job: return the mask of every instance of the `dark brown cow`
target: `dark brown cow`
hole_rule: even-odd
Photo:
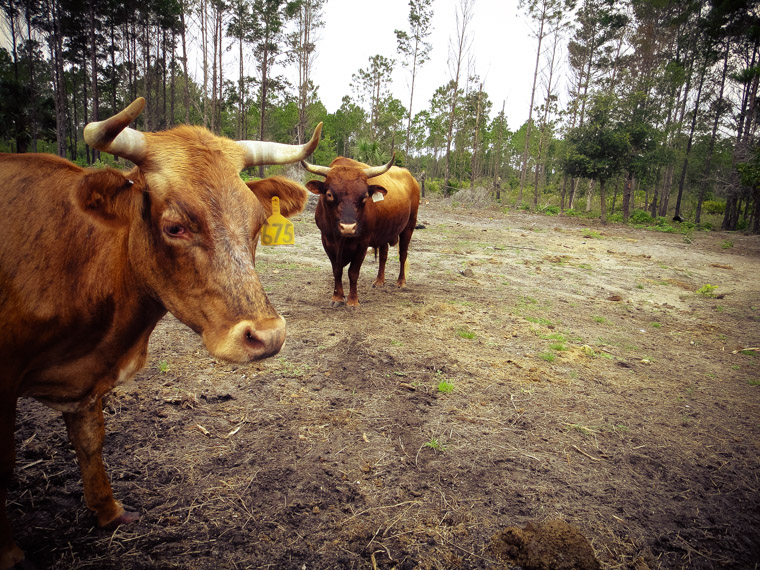
[[[113,387],[131,378],[145,364],[149,335],[168,310],[200,335],[212,356],[244,362],[277,354],[285,339],[285,323],[270,304],[253,266],[258,233],[271,211],[271,196],[278,195],[283,216],[301,211],[308,195],[304,187],[280,177],[244,184],[238,173],[249,165],[290,163],[307,157],[318,144],[320,125],[309,143],[300,146],[222,139],[201,128],[184,126],[160,133],[142,133],[126,127],[142,110],[145,100],[139,99],[116,116],[85,128],[85,140],[93,147],[129,159],[138,166],[128,172],[84,169],[50,154],[0,155],[0,456],[0,569],[10,568],[24,559],[22,551],[15,545],[4,507],[15,460],[14,428],[17,397],[33,397],[62,412],[81,469],[85,500],[101,527],[112,527],[138,518],[115,501],[102,461],[104,426],[101,399]]]
[[[357,279],[368,247],[378,248],[379,252],[379,269],[373,286],[383,286],[385,281],[385,267],[389,246],[399,244],[400,270],[396,286],[403,287],[406,282],[405,269],[409,244],[416,224],[420,195],[419,185],[408,170],[392,166],[393,159],[383,166],[374,167],[340,156],[332,162],[329,168],[301,162],[308,171],[325,177],[324,181],[310,180],[306,186],[312,192],[320,196],[315,215],[317,225],[321,231],[323,246],[332,264],[334,279],[332,306],[346,305],[350,307],[358,307]],[[349,295],[346,301],[342,283],[343,267],[349,264]]]

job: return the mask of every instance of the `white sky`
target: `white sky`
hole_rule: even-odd
[[[369,69],[369,58],[377,54],[397,60],[397,64],[390,81],[392,94],[408,108],[410,73],[401,66],[394,29],[409,31],[407,0],[327,0],[323,11],[325,26],[320,30],[312,76],[322,102],[331,113],[337,110],[344,95],[351,95],[351,76],[361,69]],[[531,34],[528,18],[517,8],[518,0],[475,0],[473,18],[470,24],[471,55],[475,71],[484,82],[484,89],[493,105],[491,116],[498,114],[505,100],[509,129],[516,130],[527,120],[535,61],[537,41]],[[457,37],[455,9],[460,0],[433,0],[433,30],[428,40],[433,46],[430,60],[419,70],[416,82],[413,113],[427,108],[435,90],[453,77],[448,64],[450,43]]]

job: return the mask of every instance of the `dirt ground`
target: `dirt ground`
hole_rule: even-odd
[[[616,226],[602,227],[596,221],[459,207],[451,200],[433,199],[422,206],[411,248],[407,289],[394,287],[398,260],[389,255],[389,280],[383,290],[370,288],[377,267],[369,254],[359,281],[360,310],[331,309],[332,276],[310,211],[295,220],[297,245],[258,249],[258,269],[275,306],[288,321],[288,341],[278,357],[249,365],[231,365],[211,358],[196,335],[169,315],[152,336],[150,364],[130,384],[107,398],[105,460],[118,498],[142,514],[138,523],[112,531],[98,530],[84,505],[79,472],[60,417],[32,400],[20,400],[17,439],[18,459],[9,508],[19,544],[41,569],[365,569],[758,568],[760,557],[760,240],[757,236],[699,232],[686,236]],[[712,297],[695,292],[706,284],[717,286]]]

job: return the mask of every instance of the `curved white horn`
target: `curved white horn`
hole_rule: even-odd
[[[86,124],[84,131],[84,139],[92,148],[113,154],[138,164],[145,158],[147,151],[147,142],[144,134],[127,126],[138,117],[145,105],[145,98],[139,97],[126,108],[115,115],[105,120]]]
[[[301,160],[301,164],[304,169],[311,173],[321,176],[326,177],[331,168],[323,166],[311,164],[304,160]]]
[[[279,143],[260,141],[237,141],[238,144],[245,149],[245,167],[269,164],[286,164],[300,161],[313,153],[318,145],[323,124],[320,122],[317,126],[310,141],[302,145],[292,145]]]
[[[389,161],[389,162],[382,166],[370,167],[363,170],[368,179],[381,175],[385,173],[393,166],[395,159],[395,152]]]

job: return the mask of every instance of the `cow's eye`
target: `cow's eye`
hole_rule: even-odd
[[[325,197],[327,201],[332,202],[335,200],[334,194],[329,190],[325,193]]]
[[[164,228],[164,232],[170,237],[175,238],[179,238],[185,236],[187,232],[185,227],[182,224],[173,223],[167,224]]]

